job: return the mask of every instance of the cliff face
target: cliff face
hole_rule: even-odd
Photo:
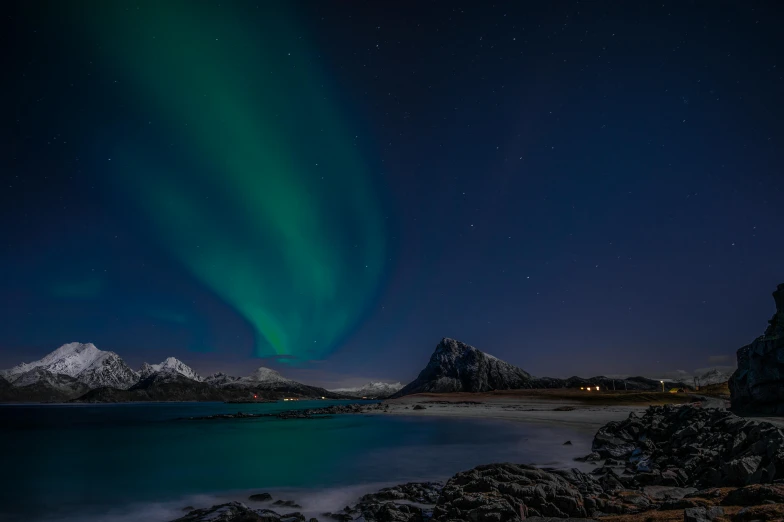
[[[737,353],[738,367],[729,382],[733,410],[750,412],[784,414],[784,284],[779,284],[773,295],[776,306],[776,312],[770,320],[765,333],[750,344],[739,349]]]
[[[434,392],[438,393],[453,392],[481,392],[493,390],[532,388],[534,381],[530,374],[519,368],[454,339],[444,338],[436,348],[429,362],[416,379],[391,397],[398,397],[415,393]]]

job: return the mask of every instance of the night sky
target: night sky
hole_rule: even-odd
[[[205,374],[220,370],[243,375],[262,363],[295,378],[326,386],[375,379],[412,380],[442,336],[455,337],[539,375],[646,374],[733,364],[735,350],[761,333],[774,309],[770,294],[784,279],[784,45],[781,34],[784,10],[777,2],[387,2],[134,1],[4,4],[0,207],[0,368],[36,359],[68,341],[90,342],[118,353],[133,367],[174,355]]]

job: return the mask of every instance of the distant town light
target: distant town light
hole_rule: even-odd
[[[596,386],[596,390],[599,391],[600,389],[600,387],[598,386]]]

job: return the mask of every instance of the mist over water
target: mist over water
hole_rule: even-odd
[[[276,418],[194,421],[185,417],[242,411],[258,413],[330,405],[332,401],[301,402],[290,404],[167,403],[75,406],[0,406],[0,446],[7,475],[14,478],[10,487],[0,488],[0,519],[34,521],[167,521],[182,515],[184,506],[203,507],[231,500],[241,500],[254,507],[276,507],[246,501],[249,494],[266,490],[276,499],[293,499],[303,506],[302,512],[318,516],[321,512],[342,508],[363,494],[392,484],[420,480],[443,480],[457,472],[484,463],[507,461],[561,467],[574,466],[573,457],[589,452],[590,435],[539,425],[486,420],[370,415],[344,415],[321,419],[281,420]],[[562,446],[567,439],[574,445]]]

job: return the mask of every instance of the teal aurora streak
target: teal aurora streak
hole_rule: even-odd
[[[263,5],[263,16],[252,3],[167,2],[127,3],[116,2],[92,3],[81,14],[88,23],[88,33],[99,42],[102,53],[137,94],[140,110],[151,115],[150,128],[158,128],[156,140],[144,134],[112,146],[109,173],[113,183],[140,209],[156,238],[193,274],[245,318],[255,328],[257,356],[281,356],[293,363],[324,357],[347,334],[374,297],[383,274],[386,248],[381,203],[353,136],[342,123],[338,108],[329,99],[325,76],[305,44],[303,31],[284,7]]]

